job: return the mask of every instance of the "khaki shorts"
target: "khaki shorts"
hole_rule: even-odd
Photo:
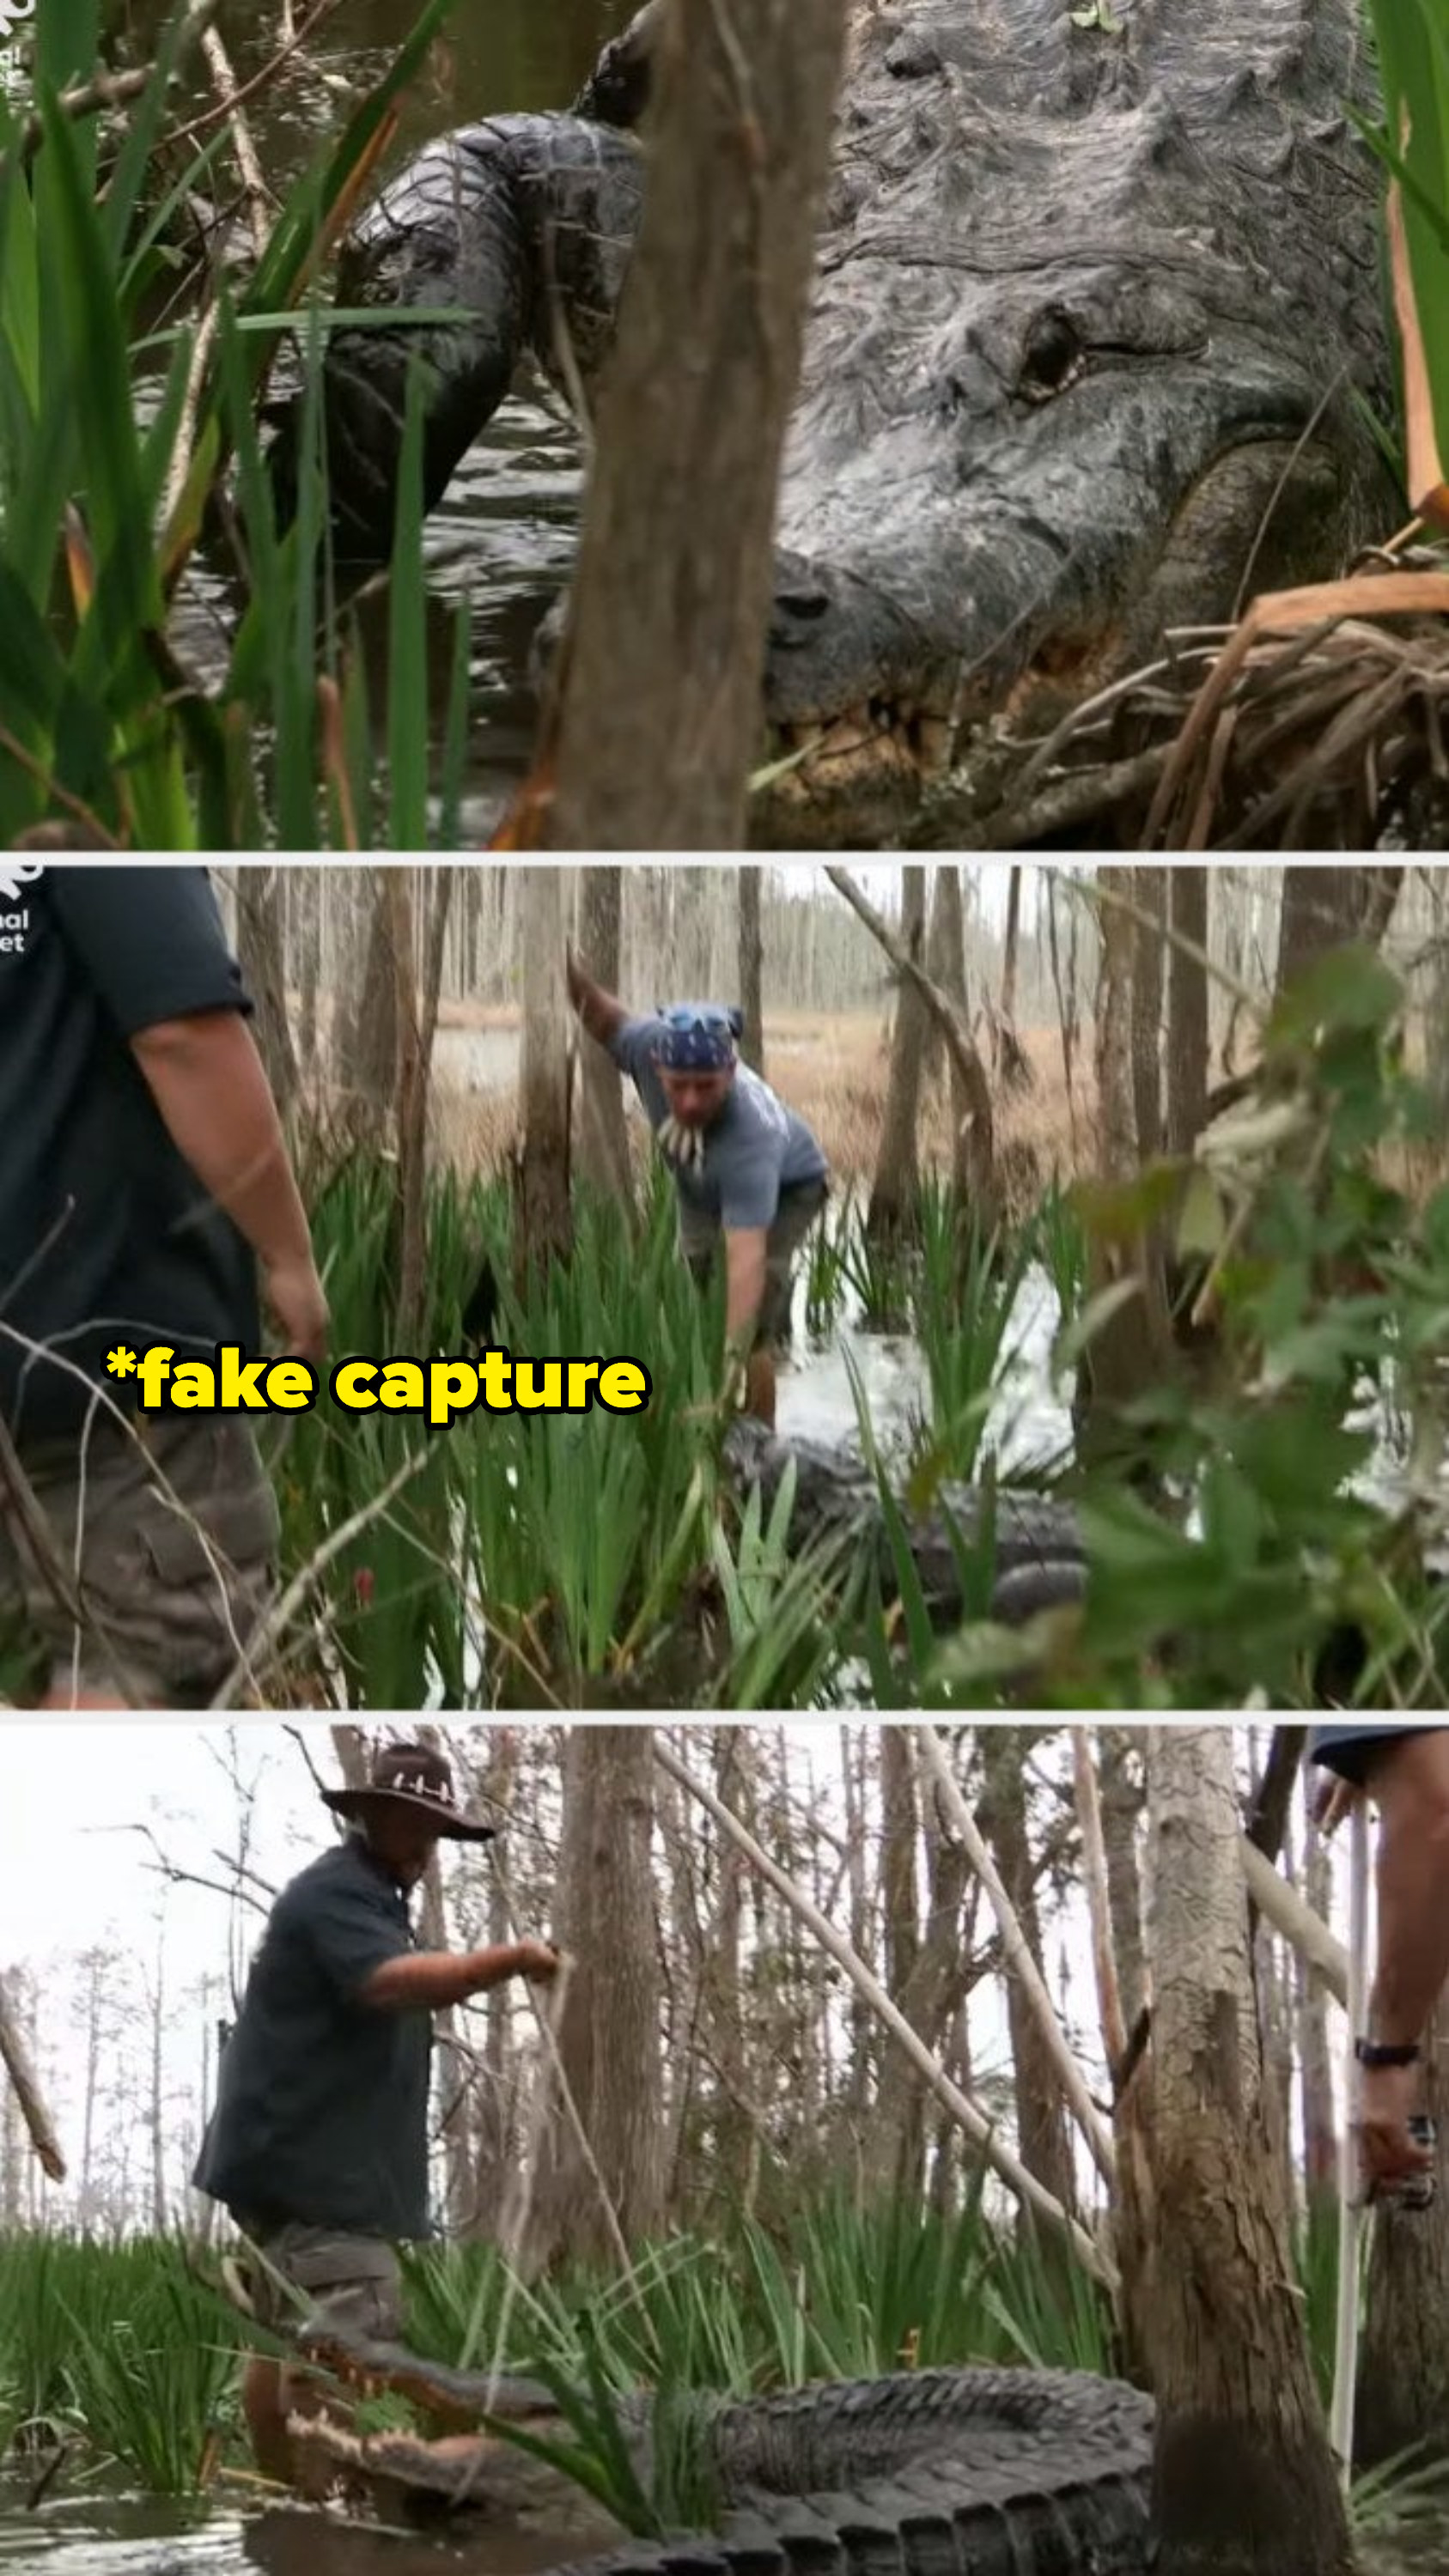
[[[266,2262],[251,2261],[249,2246],[239,2259],[259,2324],[282,2335],[299,2326],[305,2312],[351,2328],[371,2341],[394,2342],[401,2338],[403,2323],[402,2278],[396,2249],[386,2240],[295,2222],[272,2228],[239,2216],[237,2223]]]
[[[782,1190],[775,1219],[767,1233],[765,1287],[756,1329],[756,1345],[787,1349],[790,1341],[794,1263],[829,1196],[829,1181],[823,1177]],[[718,1222],[681,1202],[679,1212],[679,1250],[697,1280],[707,1279],[722,1232]]]
[[[206,1707],[227,1679],[273,1599],[280,1532],[278,1504],[249,1425],[234,1418],[163,1415],[137,1421],[138,1440],[111,1419],[99,1419],[86,1437],[34,1445],[21,1461],[79,1598],[97,1623],[81,1631],[32,1554],[3,1481],[0,1485],[0,1667],[17,1666],[38,1699],[50,1686],[124,1699],[123,1679],[146,1709]]]

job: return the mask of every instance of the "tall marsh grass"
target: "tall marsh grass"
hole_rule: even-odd
[[[432,820],[452,840],[465,735],[466,611],[461,616],[443,758],[431,777],[426,749],[420,419],[414,378],[390,580],[392,700],[385,728],[368,705],[361,656],[329,560],[317,361],[330,317],[314,292],[337,232],[392,136],[394,100],[415,75],[454,1],[428,0],[385,76],[290,189],[239,292],[219,276],[186,316],[159,329],[147,320],[168,227],[190,191],[212,189],[225,135],[163,162],[168,80],[197,38],[203,13],[178,8],[163,29],[147,88],[124,108],[120,139],[101,172],[100,110],[76,111],[65,96],[88,81],[97,58],[97,0],[50,0],[35,18],[34,110],[0,94],[0,847],[42,822],[78,824],[102,843],[161,850],[423,846]],[[170,633],[171,611],[228,480],[236,535],[226,566],[245,592],[219,679],[185,666]],[[305,312],[298,362],[307,391],[294,524],[281,531],[257,430],[258,402],[282,332]],[[140,375],[160,369],[148,418],[137,398]]]
[[[183,2242],[173,2237],[117,2241],[16,2235],[0,2238],[0,2452],[82,2437],[103,2462],[114,2463],[147,2492],[173,2497],[195,2493],[206,2483],[211,2455],[235,2433],[237,2360],[243,2330],[237,2313],[194,2271]]]
[[[483,2374],[495,2358],[554,2387],[567,2430],[530,2441],[637,2531],[708,2527],[712,2512],[701,2436],[717,2400],[905,2369],[983,2364],[1112,2372],[1117,2365],[1111,2317],[1099,2287],[1068,2260],[990,2214],[977,2177],[955,2210],[933,2210],[891,2194],[862,2200],[841,2184],[770,2221],[735,2211],[720,2226],[640,2247],[628,2270],[513,2283],[490,2243],[405,2248],[406,2342],[424,2357]],[[0,2450],[77,2436],[141,2490],[171,2496],[197,2493],[222,2464],[247,2458],[236,2403],[237,2360],[250,2331],[208,2285],[206,2257],[194,2263],[181,2239],[77,2240],[21,2235],[0,2238]],[[1364,2535],[1393,2536],[1445,2513],[1445,2475],[1408,2456],[1356,2479],[1353,2518]],[[1295,2233],[1303,2321],[1321,2395],[1330,2387],[1337,2252],[1336,2215],[1330,2208]],[[630,2456],[617,2401],[637,2388],[669,2393],[669,2415],[646,2489]]]

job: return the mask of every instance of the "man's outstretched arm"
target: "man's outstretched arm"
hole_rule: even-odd
[[[567,953],[566,970],[570,1001],[584,1028],[603,1046],[610,1046],[630,1015],[622,1003],[589,977],[575,951],[570,947]]]

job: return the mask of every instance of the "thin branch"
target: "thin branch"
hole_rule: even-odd
[[[67,2170],[53,2122],[42,2095],[19,2024],[10,2007],[3,1980],[0,1980],[0,2059],[4,2062],[36,2155],[48,2178],[57,2182],[65,2181]]]
[[[1018,2200],[1027,2203],[1049,2227],[1061,2234],[1083,2266],[1113,2294],[1119,2285],[1115,2264],[999,2138],[990,2119],[948,2076],[846,1938],[837,1930],[724,1804],[655,1734],[652,1747],[655,1761],[704,1808],[842,1968],[853,1987],[898,2042],[932,2093],[972,2140]]]

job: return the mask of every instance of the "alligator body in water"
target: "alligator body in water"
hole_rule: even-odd
[[[980,1554],[984,1573],[979,1613],[1011,1627],[1038,1613],[1085,1599],[1088,1569],[1080,1523],[1070,1505],[1051,1497],[1000,1490],[988,1499],[986,1489],[945,1480],[925,1512],[901,1506],[906,1541],[934,1625],[954,1629],[966,1615],[972,1554]],[[725,1435],[724,1460],[731,1478],[741,1490],[758,1488],[767,1507],[773,1503],[788,1468],[795,1477],[789,1544],[798,1549],[812,1539],[842,1530],[871,1551],[887,1599],[900,1588],[896,1559],[876,1477],[858,1452],[805,1440],[777,1438],[758,1420],[742,1416]]]
[[[1153,2412],[1151,2399],[1126,2384],[1071,2372],[969,2368],[916,2370],[864,2381],[815,2385],[757,2399],[713,2401],[699,2420],[698,2473],[713,2499],[711,2529],[654,2540],[629,2538],[569,2566],[569,2576],[871,2576],[878,2567],[898,2576],[1147,2576]],[[392,2503],[409,2497],[426,2518],[467,2508],[497,2516],[489,2485],[504,2443],[427,2442],[393,2434],[354,2439],[323,2433],[319,2439],[365,2488],[371,2474]],[[528,2412],[515,2382],[502,2409],[485,2376],[442,2370],[396,2348],[371,2346],[318,2325],[301,2338],[318,2362],[350,2382],[393,2388],[444,2418]],[[654,2398],[640,2392],[616,2399],[619,2421],[642,2484],[651,2480]]]
[[[772,843],[862,846],[899,836],[938,769],[1010,775],[1001,737],[1028,737],[1158,651],[1166,629],[1228,621],[1245,593],[1336,574],[1399,506],[1359,394],[1387,398],[1388,342],[1380,275],[1377,165],[1345,109],[1377,109],[1360,0],[1124,0],[1095,13],[1050,0],[902,0],[857,11],[777,519],[779,550],[763,717],[799,760],[760,806],[758,830]],[[390,546],[406,345],[421,341],[436,372],[426,429],[430,507],[530,350],[570,395],[597,384],[642,199],[648,150],[631,133],[646,99],[654,1],[607,53],[570,115],[497,118],[438,140],[386,188],[355,230],[338,273],[341,304],[464,304],[469,323],[330,335],[326,404],[338,529],[366,551]]]

